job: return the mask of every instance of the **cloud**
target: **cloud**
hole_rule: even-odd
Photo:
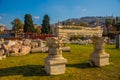
[[[38,16],[34,16],[34,19],[40,19],[40,17]]]
[[[0,21],[2,18],[2,16],[0,16]]]
[[[83,11],[81,12],[86,12],[88,10],[85,8],[81,10]]]
[[[86,8],[82,8],[82,7],[78,5],[79,6],[75,6],[74,10],[84,12],[88,11],[87,10]]]

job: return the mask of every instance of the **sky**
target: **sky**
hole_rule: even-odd
[[[31,14],[34,22],[34,24],[36,24],[40,25],[42,23],[43,17],[46,14],[48,14],[50,18],[50,22],[51,24],[55,23],[59,21],[66,20],[70,18],[78,18],[88,16],[112,16],[110,15],[116,16],[120,16],[120,0],[0,0],[0,24],[4,24],[9,29],[13,28],[12,27],[11,23],[15,18],[19,18],[24,24],[24,18],[25,14]]]

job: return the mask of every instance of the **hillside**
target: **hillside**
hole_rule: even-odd
[[[66,24],[66,23],[71,21],[72,22],[75,24],[77,24],[85,22],[91,27],[98,25],[100,26],[104,26],[106,18],[116,18],[112,16],[107,17],[99,16],[94,16],[88,17],[90,16],[86,17],[76,18],[72,18],[59,22],[59,23],[63,25]]]

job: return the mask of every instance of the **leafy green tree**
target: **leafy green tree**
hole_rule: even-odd
[[[50,26],[50,19],[48,15],[46,15],[48,14],[44,15],[42,23],[42,29],[41,29],[43,34],[47,33],[45,34],[47,34],[51,33]]]
[[[39,27],[38,26],[35,30],[35,32],[39,34],[40,32],[41,34],[41,28]]]
[[[33,22],[32,17],[30,14],[26,14],[24,18],[25,19],[24,22],[24,32],[35,32],[34,26]]]
[[[11,23],[13,27],[12,26],[12,30],[13,30],[17,32],[23,32],[23,24],[19,18],[15,18]]]

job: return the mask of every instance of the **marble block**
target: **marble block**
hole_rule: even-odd
[[[65,66],[67,62],[67,60],[63,58],[59,59],[46,58],[45,61],[45,70],[47,73],[47,74],[51,75],[55,75],[64,74],[65,72]]]
[[[91,59],[90,57],[90,65],[93,66],[100,66],[98,67],[109,65],[109,54],[105,53],[104,54],[100,54],[96,53],[98,54],[94,53],[90,55]]]

